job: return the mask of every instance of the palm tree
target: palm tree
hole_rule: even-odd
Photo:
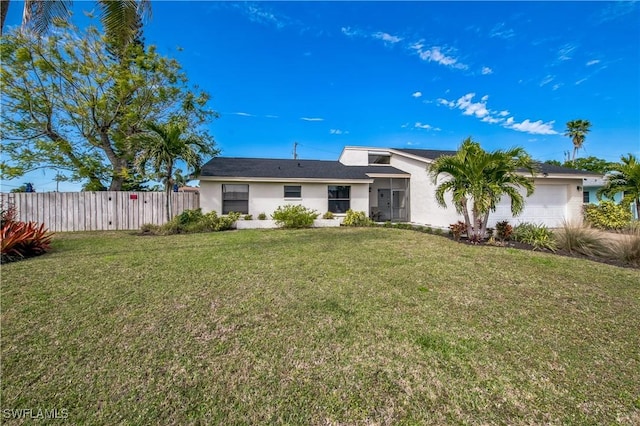
[[[105,33],[116,46],[123,46],[134,39],[140,27],[139,17],[144,16],[150,16],[151,12],[150,0],[98,0],[96,2],[99,10]],[[73,0],[25,0],[23,12],[23,28],[32,30],[37,36],[45,33],[55,19],[68,20]],[[0,11],[1,15],[0,24],[0,34],[2,33],[9,5],[9,0],[1,0],[2,4]]]
[[[534,164],[529,155],[520,147],[490,152],[484,151],[477,142],[467,137],[455,155],[439,157],[430,167],[430,173],[436,185],[442,174],[446,178],[436,187],[436,200],[442,207],[446,207],[445,193],[451,192],[456,211],[464,216],[467,234],[472,241],[479,241],[485,236],[490,211],[494,211],[503,194],[510,197],[512,214],[515,216],[522,212],[524,205],[524,198],[518,191],[518,187],[525,188],[527,197],[533,193],[534,187],[532,178],[522,175],[522,169],[534,176]],[[471,202],[471,213],[468,209]]]
[[[622,203],[627,204],[635,203],[637,217],[640,219],[640,164],[637,159],[633,154],[630,153],[626,156],[621,156],[621,163],[613,163],[606,176],[606,182],[603,188],[599,189],[596,195],[600,199],[603,195],[612,199],[615,194],[622,192],[623,196]]]
[[[565,131],[565,136],[571,137],[574,147],[573,152],[572,161],[575,162],[576,155],[578,150],[582,148],[586,135],[590,131],[591,123],[587,120],[578,119],[567,122],[567,128]]]
[[[144,174],[149,164],[155,175],[163,181],[167,195],[166,203],[167,221],[171,220],[172,216],[171,207],[171,197],[174,181],[174,168],[177,161],[184,161],[187,167],[193,169],[195,174],[200,167],[203,155],[211,155],[215,153],[205,137],[194,133],[187,133],[186,123],[173,120],[166,124],[146,123],[147,132],[137,138],[142,144],[142,149],[136,161],[139,171]]]

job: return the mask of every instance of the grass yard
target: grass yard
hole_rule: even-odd
[[[56,424],[345,424],[351,425],[416,424],[640,424],[640,271],[531,251],[462,245],[437,236],[402,230],[378,228],[340,228],[292,231],[262,230],[144,238],[126,233],[85,233],[56,235],[52,254],[2,266],[1,303],[2,423],[31,423],[31,418],[11,419],[11,409],[66,410],[67,416]]]

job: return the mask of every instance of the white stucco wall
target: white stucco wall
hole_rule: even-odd
[[[505,196],[498,206],[496,211],[490,214],[489,226],[494,226],[497,221],[508,220],[513,226],[523,222],[542,224],[553,228],[562,226],[563,221],[574,223],[582,223],[582,179],[576,179],[538,178],[534,180],[535,190],[531,196],[525,198],[525,206],[523,211],[520,215],[513,217],[510,210],[510,200]],[[524,196],[526,192],[522,189],[518,191]]]
[[[222,212],[222,184],[249,184],[249,213],[256,219],[260,213],[265,213],[268,217],[280,206],[289,205],[303,205],[308,208],[318,211],[321,215],[328,211],[328,185],[346,185],[351,187],[350,197],[352,210],[368,212],[369,183],[325,182],[321,183],[309,182],[266,182],[212,181],[200,180],[200,204],[204,214],[211,211]],[[301,198],[284,198],[284,185],[301,185]]]
[[[354,147],[345,147],[342,152],[338,160],[345,165],[364,166],[368,166],[368,148]]]

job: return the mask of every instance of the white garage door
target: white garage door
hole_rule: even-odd
[[[498,206],[496,212],[491,213],[490,218],[490,223],[494,224],[499,221],[507,220],[513,225],[524,222],[543,224],[551,228],[560,227],[567,214],[567,185],[536,185],[534,194],[525,199],[525,207],[522,213],[518,216],[514,218],[511,213],[510,208],[510,199],[505,196]]]

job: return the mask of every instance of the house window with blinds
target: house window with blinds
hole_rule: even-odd
[[[345,213],[350,207],[350,186],[328,186],[328,211],[335,213]]]
[[[301,185],[285,185],[284,188],[284,198],[301,198]]]
[[[222,184],[223,200],[222,214],[228,214],[231,212],[235,212],[243,214],[248,214],[249,186],[248,184]]]

